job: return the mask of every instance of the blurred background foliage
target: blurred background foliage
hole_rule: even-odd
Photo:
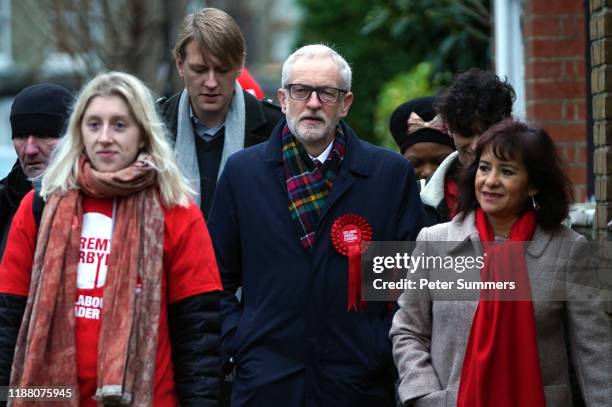
[[[388,132],[388,119],[394,108],[408,99],[437,93],[441,88],[449,84],[457,73],[471,67],[490,68],[491,55],[490,44],[491,40],[490,5],[488,0],[351,0],[296,0],[303,13],[297,36],[296,47],[310,43],[322,42],[332,46],[346,58],[353,70],[353,89],[355,99],[347,120],[360,137],[379,145],[396,148]]]

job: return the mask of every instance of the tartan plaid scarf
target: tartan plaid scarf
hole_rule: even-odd
[[[305,249],[309,250],[314,246],[317,227],[321,213],[325,206],[326,200],[346,151],[346,145],[344,133],[339,125],[337,127],[332,149],[327,159],[323,165],[316,165],[309,156],[304,148],[291,133],[286,124],[281,132],[284,172],[286,181],[289,200],[288,208],[292,218],[298,225],[300,241]]]

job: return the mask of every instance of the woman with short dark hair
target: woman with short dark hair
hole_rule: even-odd
[[[478,141],[476,155],[481,156],[485,147],[491,149],[495,156],[505,160],[520,160],[524,164],[529,175],[529,182],[535,191],[525,203],[525,208],[521,208],[522,212],[531,206],[535,209],[535,216],[537,224],[544,230],[552,230],[558,227],[569,214],[569,208],[573,200],[572,186],[571,182],[561,167],[562,161],[552,140],[545,130],[511,119],[507,119],[490,128]],[[467,167],[466,172],[459,182],[459,187],[462,192],[459,197],[458,210],[463,220],[470,212],[478,209],[477,191],[474,187],[474,182],[481,163],[477,160]]]
[[[467,169],[461,182],[459,214],[450,222],[423,229],[417,239],[426,255],[435,246],[441,256],[458,256],[476,252],[483,256],[483,267],[473,269],[479,285],[496,288],[476,290],[474,299],[458,301],[460,293],[449,302],[449,293],[431,289],[418,292],[407,290],[401,296],[390,334],[393,344],[393,355],[400,374],[399,396],[402,402],[417,406],[501,407],[524,406],[572,406],[565,335],[567,330],[581,391],[588,406],[608,405],[612,397],[612,331],[601,297],[587,298],[581,285],[588,277],[588,246],[585,238],[561,224],[567,214],[571,198],[571,185],[561,169],[561,162],[551,139],[545,131],[508,118],[490,128],[478,140],[475,150],[476,160]],[[434,267],[417,270],[419,278],[452,271]],[[510,283],[506,291],[497,288],[501,282]]]

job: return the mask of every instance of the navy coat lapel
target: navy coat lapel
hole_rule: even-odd
[[[370,172],[369,163],[370,161],[366,155],[360,140],[346,123],[340,122],[346,137],[347,148],[345,156],[339,171],[326,202],[325,207],[321,215],[319,224],[321,221],[334,205],[351,187],[359,177],[367,177]]]
[[[273,130],[265,148],[264,159],[272,166],[275,177],[280,183],[283,189],[286,193],[286,182],[283,169],[282,148],[282,143],[281,132],[287,121],[283,118],[278,122]]]
[[[287,185],[284,170],[282,152],[282,141],[281,132],[287,121],[283,118],[277,124],[272,132],[265,148],[264,159],[270,167],[275,179],[271,181],[276,183],[283,193],[284,201],[283,209],[284,209],[289,222],[293,225],[295,232],[294,238],[299,242],[299,240],[302,235],[303,231],[291,217],[289,210],[289,199],[287,189]]]

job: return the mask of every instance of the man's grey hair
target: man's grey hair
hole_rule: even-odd
[[[333,49],[323,44],[309,44],[298,49],[288,57],[283,65],[282,72],[281,85],[284,89],[288,84],[289,78],[289,73],[292,67],[297,60],[303,57],[311,58],[314,57],[328,56],[335,62],[339,69],[342,83],[341,86],[348,91],[351,89],[352,76],[352,72],[350,67],[344,58]]]

